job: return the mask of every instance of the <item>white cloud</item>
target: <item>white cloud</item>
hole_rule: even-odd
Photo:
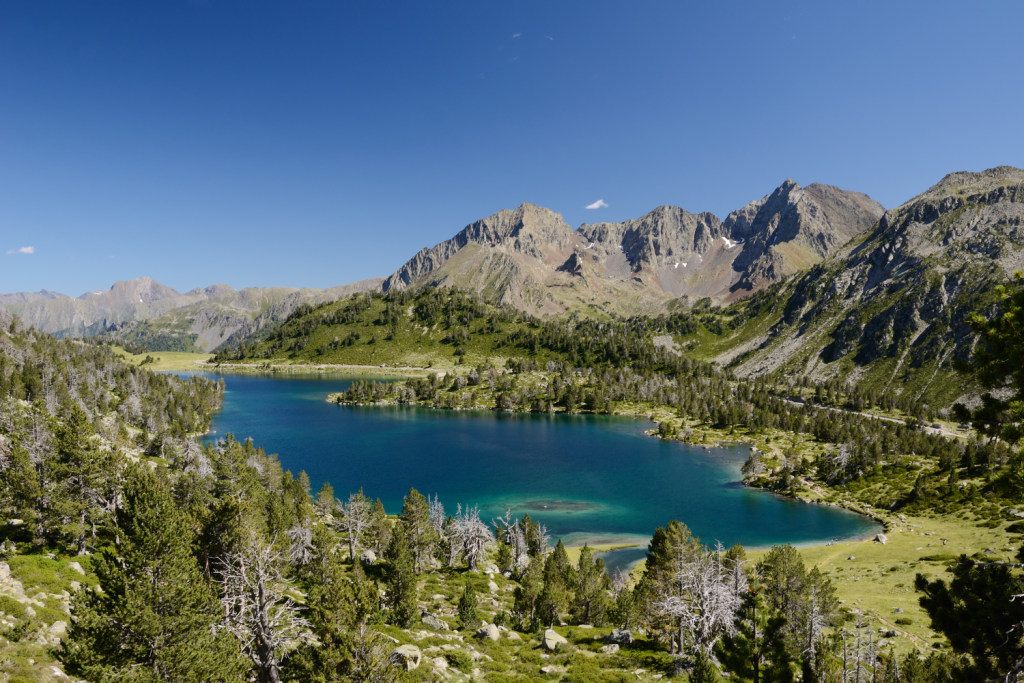
[[[555,40],[554,39],[553,37],[549,36],[543,36],[547,39],[551,41]]]
[[[12,249],[7,252],[7,254],[34,254],[36,249],[32,246],[26,246],[18,249]]]
[[[523,34],[519,33],[514,33],[512,36],[513,39],[518,38]]]
[[[608,204],[602,199],[599,200],[585,207],[587,209],[592,209],[607,208]]]

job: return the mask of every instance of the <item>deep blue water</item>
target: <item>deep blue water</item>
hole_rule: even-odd
[[[706,543],[742,544],[756,547],[788,542],[796,544],[862,536],[877,528],[870,520],[846,511],[795,502],[741,486],[740,468],[748,453],[745,447],[708,449],[667,442],[643,434],[652,423],[625,417],[510,414],[438,411],[406,407],[352,407],[326,403],[327,393],[344,390],[352,380],[336,376],[282,377],[227,374],[225,406],[213,417],[214,438],[231,432],[239,439],[250,437],[270,453],[278,453],[283,466],[295,473],[305,469],[316,491],[324,481],[330,481],[340,499],[361,486],[369,497],[380,497],[389,513],[400,512],[402,498],[412,486],[425,494],[437,494],[451,512],[458,503],[480,506],[482,518],[489,521],[510,507],[517,516],[527,512],[567,543],[632,542],[646,544],[655,528],[675,518],[685,523]],[[627,565],[643,556],[641,549],[632,549],[608,555],[609,566]]]

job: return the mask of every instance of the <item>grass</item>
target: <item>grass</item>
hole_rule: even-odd
[[[120,347],[113,347],[114,351],[127,362],[136,366],[142,365],[154,371],[171,371],[198,370],[197,363],[209,361],[214,355],[207,354],[180,352],[165,352],[161,351],[132,355]],[[147,357],[151,358],[155,361],[151,363],[144,363]]]
[[[807,567],[817,567],[831,579],[845,608],[878,620],[887,627],[906,634],[895,639],[894,646],[903,651],[915,646],[924,648],[945,640],[929,628],[930,619],[917,603],[921,595],[912,588],[916,574],[921,573],[932,579],[948,577],[949,560],[928,561],[921,558],[948,555],[971,555],[989,548],[997,551],[996,557],[1008,558],[1016,551],[1006,547],[1010,537],[1002,530],[981,529],[954,517],[906,517],[906,522],[886,532],[888,540],[884,545],[869,539],[851,542],[842,542],[832,546],[818,545],[798,549]],[[748,559],[755,564],[767,551],[748,551]],[[897,624],[895,619],[910,620],[911,624]]]
[[[17,620],[13,627],[0,626],[0,681],[49,681],[68,680],[57,667],[56,648],[39,640],[55,622],[62,621],[68,624],[71,619],[65,611],[61,597],[63,590],[72,595],[74,591],[73,580],[83,589],[98,583],[91,569],[92,556],[65,555],[59,549],[50,548],[48,553],[44,550],[32,550],[24,554],[9,554],[2,559],[10,567],[12,579],[21,583],[25,597],[32,598],[31,613],[25,605],[9,595],[0,595],[0,611]],[[69,566],[69,562],[78,562],[87,574],[83,575]],[[10,584],[4,584],[4,590],[10,590]]]

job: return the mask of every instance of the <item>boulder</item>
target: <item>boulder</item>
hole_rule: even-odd
[[[448,624],[435,615],[428,613],[424,613],[421,617],[422,623],[432,629],[442,631],[446,631],[450,630]]]
[[[365,550],[360,556],[360,561],[365,565],[372,565],[376,563],[377,559],[375,552],[372,550]]]
[[[68,565],[69,568],[77,572],[82,575],[85,575],[85,572],[80,563],[76,562],[70,562]]]
[[[491,593],[497,593],[499,589],[498,585],[497,585],[493,580],[488,582],[488,588]]]
[[[540,669],[540,672],[546,674],[551,674],[562,673],[565,669],[561,667],[556,665],[546,665]]]
[[[509,640],[516,641],[521,641],[522,639],[518,633],[514,631],[508,631],[505,635]]]
[[[492,563],[487,565],[484,570],[486,573],[490,574],[499,573],[499,569],[496,565]]]
[[[614,654],[618,652],[620,647],[618,644],[612,644],[606,645],[601,648],[601,652],[605,654]]]
[[[847,558],[848,561],[853,561],[856,559],[854,555],[853,557],[852,555]]]
[[[67,629],[67,623],[64,621],[56,621],[49,627],[48,632],[52,635],[56,636],[60,636],[65,634]]]
[[[634,641],[630,630],[622,629],[614,629],[604,640],[609,643],[624,645],[630,644]]]
[[[409,671],[416,669],[420,665],[422,656],[420,649],[416,645],[407,644],[397,647],[391,654],[389,661],[393,664],[403,667]]]
[[[9,564],[0,562],[0,580],[5,580],[9,578],[11,574]]]
[[[483,639],[488,639],[492,641],[496,641],[500,640],[500,632],[496,625],[492,624],[488,624],[476,630],[476,637]]]
[[[437,670],[443,672],[447,671],[449,666],[447,660],[443,657],[437,657],[430,660],[433,667]]]
[[[544,633],[542,645],[547,651],[554,651],[560,647],[568,644],[567,640],[552,629],[547,629]]]
[[[886,544],[888,539],[887,538],[885,534],[878,533],[875,538],[875,541],[882,544]]]

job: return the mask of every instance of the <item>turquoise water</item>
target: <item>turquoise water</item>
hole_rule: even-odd
[[[685,522],[705,543],[742,544],[755,547],[788,542],[800,544],[867,535],[877,528],[869,519],[841,510],[794,502],[740,485],[740,468],[748,453],[745,447],[707,449],[663,441],[643,434],[651,422],[622,417],[513,414],[438,411],[407,407],[351,407],[326,403],[327,393],[345,390],[351,379],[338,377],[277,377],[228,374],[224,407],[213,416],[214,436],[252,437],[255,443],[280,456],[283,466],[295,473],[305,469],[316,491],[324,481],[330,481],[340,499],[361,486],[368,496],[380,497],[389,513],[399,513],[403,497],[412,486],[425,494],[437,494],[449,511],[458,503],[480,506],[482,518],[489,521],[510,507],[517,516],[527,512],[568,544],[626,542],[646,544],[655,528],[675,519]],[[610,566],[628,565],[643,556],[639,548],[607,554]]]

